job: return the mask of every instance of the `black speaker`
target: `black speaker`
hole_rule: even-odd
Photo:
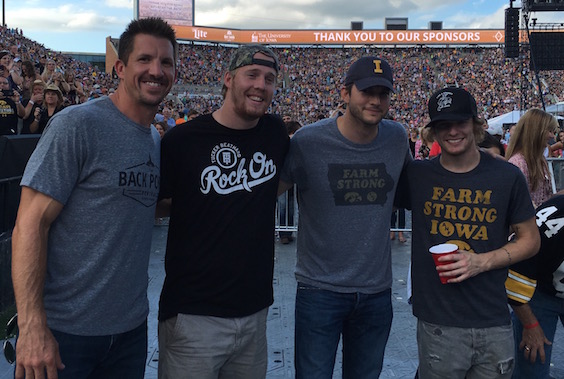
[[[363,22],[361,21],[351,21],[351,30],[363,30]]]
[[[534,32],[530,33],[531,54],[534,61],[535,65],[533,68],[533,60],[531,60],[531,68],[538,70],[564,70],[564,32],[554,32],[549,31],[545,32]]]
[[[506,8],[505,11],[505,58],[517,58],[519,55],[519,8]]]
[[[529,0],[525,1],[522,1],[522,5],[524,9],[530,12],[535,12],[539,11],[552,12],[564,11],[564,0]]]

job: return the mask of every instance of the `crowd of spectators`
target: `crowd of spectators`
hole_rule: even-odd
[[[542,107],[536,81],[526,56],[519,59],[505,59],[503,45],[492,47],[432,47],[426,46],[404,47],[327,47],[319,46],[274,48],[280,58],[281,67],[278,88],[270,112],[287,115],[304,125],[329,116],[341,105],[340,88],[347,67],[360,56],[369,54],[384,57],[391,65],[395,74],[395,90],[389,116],[409,127],[419,127],[426,124],[426,102],[432,92],[447,85],[458,85],[475,94],[480,114],[487,119],[520,108]],[[47,84],[56,84],[64,95],[64,106],[83,102],[112,92],[118,86],[116,78],[93,65],[76,60],[69,56],[51,50],[39,43],[26,38],[20,29],[3,29],[0,38],[0,50],[9,52],[14,62],[11,68],[22,97],[30,96],[30,85],[40,78]],[[220,94],[223,74],[227,68],[232,47],[200,43],[181,43],[179,51],[177,83],[163,106],[173,110],[172,119],[182,118],[190,111],[201,113],[211,112],[219,107],[222,101]],[[541,71],[539,75],[542,91],[547,105],[564,99],[564,71]]]

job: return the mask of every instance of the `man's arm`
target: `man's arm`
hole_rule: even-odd
[[[515,236],[514,240],[500,248],[486,253],[476,254],[461,250],[456,254],[449,254],[448,256],[439,258],[439,261],[454,261],[453,263],[437,267],[440,276],[454,277],[448,280],[448,283],[458,283],[486,271],[506,267],[535,255],[538,251],[540,247],[540,237],[535,218],[531,218],[521,223],[512,225]]]
[[[170,211],[172,199],[170,198],[165,198],[158,201],[155,211],[155,217],[159,218],[162,217],[166,217],[170,216]]]
[[[292,188],[293,184],[291,183],[286,182],[282,180],[279,180],[278,192],[278,196],[279,196],[291,188]]]
[[[543,330],[539,324],[538,321],[528,303],[523,303],[521,304],[511,304],[512,309],[523,325],[522,339],[519,345],[519,350],[523,351],[524,357],[534,363],[538,356],[543,364],[545,363],[545,357],[544,344],[550,345],[553,343],[546,338]]]
[[[58,350],[58,345],[47,325],[46,316],[43,304],[43,291],[46,272],[48,234],[51,224],[61,212],[63,205],[52,198],[30,188],[22,187],[21,199],[16,222],[13,232],[12,241],[12,278],[18,314],[18,321],[19,335],[17,343],[17,364],[15,372],[15,379],[22,379],[28,377],[43,378],[46,371],[48,378],[57,378],[57,369],[64,369]]]

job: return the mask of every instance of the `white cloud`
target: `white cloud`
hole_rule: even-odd
[[[122,17],[110,15],[103,15],[97,10],[84,9],[74,4],[65,4],[57,7],[49,8],[42,8],[38,7],[14,9],[9,14],[8,24],[21,28],[25,31],[31,31],[42,30],[52,32],[62,32],[98,31],[109,30],[119,25],[120,27],[128,22]]]
[[[203,26],[213,26],[246,29],[276,29],[280,28],[295,29],[305,29],[309,28],[320,29],[326,28],[345,29],[350,28],[350,21],[363,21],[365,28],[379,29],[384,27],[384,18],[389,17],[408,17],[410,27],[415,24],[412,20],[417,20],[418,25],[426,25],[428,21],[441,20],[436,15],[451,7],[455,9],[468,1],[462,0],[449,1],[439,0],[381,0],[377,1],[357,0],[290,0],[291,4],[277,0],[198,0],[196,5],[195,18],[195,24]],[[425,12],[433,15],[424,19],[418,12]]]
[[[133,1],[131,0],[105,0],[104,2],[105,6],[112,8],[116,8],[133,9]]]
[[[503,29],[505,21],[505,6],[498,9],[493,13],[487,15],[479,14],[475,12],[459,12],[447,18],[444,23],[444,29],[454,28],[487,29]]]

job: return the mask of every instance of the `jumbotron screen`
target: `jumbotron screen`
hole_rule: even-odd
[[[173,26],[181,26],[188,27],[194,25],[194,0],[134,0],[134,12],[137,19],[152,17],[159,17],[163,19]]]

